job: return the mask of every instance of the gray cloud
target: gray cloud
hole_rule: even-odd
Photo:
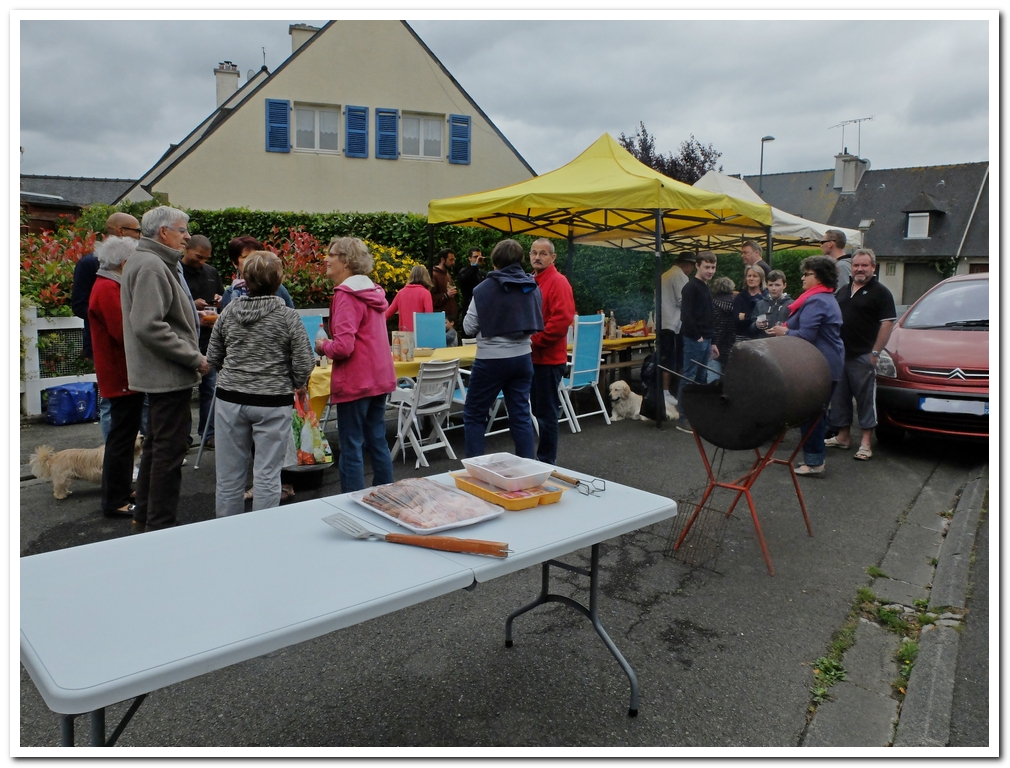
[[[862,125],[862,152],[877,168],[985,160],[988,156],[988,24],[980,21],[636,21],[630,22],[422,21],[410,25],[536,170],[544,173],[569,161],[603,133],[632,133],[643,120],[662,151],[674,151],[691,134],[722,152],[726,172],[756,173],[762,135],[773,134],[777,140],[765,148],[766,173],[830,167],[843,144],[839,121],[873,115],[875,119]],[[153,164],[171,143],[179,141],[214,109],[214,65],[229,58],[244,72],[262,65],[261,45],[267,48],[267,65],[273,71],[291,51],[286,22],[32,22],[21,22],[21,142],[25,149],[22,172],[103,176],[137,176]],[[856,127],[845,130],[845,145],[856,151]]]

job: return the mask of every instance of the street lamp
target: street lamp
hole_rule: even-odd
[[[763,158],[765,142],[774,141],[775,137],[767,135],[761,139],[761,147],[759,179],[759,194],[763,194]]]

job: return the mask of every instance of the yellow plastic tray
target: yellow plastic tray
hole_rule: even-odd
[[[515,511],[532,508],[542,504],[551,504],[559,501],[564,491],[570,487],[549,480],[540,486],[518,491],[504,491],[470,476],[466,470],[448,473],[454,480],[457,488],[511,511]]]

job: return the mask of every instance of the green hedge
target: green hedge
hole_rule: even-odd
[[[428,246],[427,217],[413,214],[393,213],[306,213],[257,211],[241,208],[217,210],[188,210],[191,231],[208,237],[212,244],[212,263],[227,282],[234,272],[226,254],[226,245],[234,236],[249,235],[261,240],[270,238],[278,232],[285,233],[292,227],[302,227],[324,244],[336,236],[355,236],[398,249],[411,258],[427,264]],[[620,323],[646,318],[654,306],[654,253],[578,244],[574,256],[572,281],[577,311],[582,314],[613,310]],[[492,230],[471,227],[439,226],[434,229],[434,251],[449,247],[457,254],[457,269],[464,265],[466,251],[471,247],[481,247],[486,257],[503,236]],[[115,210],[124,210],[139,218],[159,201],[115,206],[96,205],[88,208],[77,221],[77,228],[102,232],[106,217]],[[778,252],[772,255],[771,267],[785,271],[789,290],[794,297],[800,286],[799,263],[805,256],[818,253],[820,249]],[[739,253],[720,254],[717,275],[729,276],[738,287],[742,284],[743,265]],[[553,240],[558,253],[557,268],[565,273],[567,265],[567,241]],[[516,236],[527,252],[534,239],[528,236]],[[663,255],[663,271],[672,265],[674,256],[670,253]]]

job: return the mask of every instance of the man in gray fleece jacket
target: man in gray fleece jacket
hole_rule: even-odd
[[[133,519],[134,532],[177,526],[176,514],[182,477],[182,465],[188,446],[191,423],[190,403],[192,389],[210,369],[198,345],[199,324],[195,306],[182,280],[178,265],[189,237],[187,213],[167,206],[160,206],[147,212],[141,220],[142,238],[123,268],[121,287],[124,343],[129,385],[132,390],[147,393],[149,401],[149,420],[136,487],[136,502]]]

